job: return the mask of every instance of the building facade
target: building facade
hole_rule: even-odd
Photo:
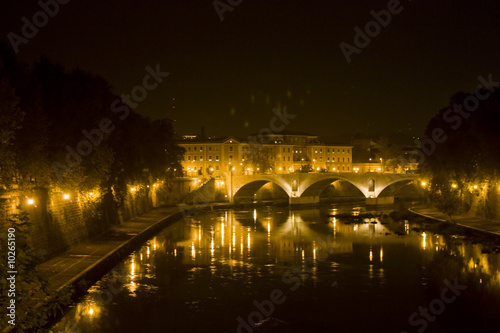
[[[184,175],[189,176],[209,175],[220,176],[228,172],[247,174],[264,173],[289,173],[296,172],[302,169],[311,172],[353,172],[352,165],[352,146],[328,144],[320,141],[317,136],[305,134],[266,134],[255,138],[255,142],[240,140],[234,137],[230,137],[207,139],[192,139],[182,140],[178,144],[186,150],[182,163]]]

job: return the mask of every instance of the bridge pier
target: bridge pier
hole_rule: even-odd
[[[389,196],[385,197],[376,197],[366,198],[366,204],[369,205],[389,205],[394,204],[394,196]]]
[[[295,197],[291,197],[293,196],[289,197],[289,203],[290,205],[305,204],[315,204],[320,202],[320,198],[319,196],[315,196]]]

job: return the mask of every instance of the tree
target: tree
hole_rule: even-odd
[[[427,153],[421,167],[423,175],[430,179],[429,190],[431,197],[438,206],[449,214],[464,212],[477,205],[476,213],[483,215],[489,211],[496,211],[484,206],[488,204],[488,191],[497,191],[495,184],[499,182],[500,170],[500,133],[497,128],[500,121],[500,90],[495,90],[488,98],[478,102],[478,106],[472,112],[468,101],[477,99],[473,94],[457,93],[451,98],[449,107],[441,109],[435,117],[430,120],[426,130],[425,148],[423,145],[421,151]],[[478,92],[485,95],[487,91]]]
[[[314,170],[311,164],[304,164],[306,165],[302,165],[301,168],[296,171],[296,172],[305,173],[313,172]]]
[[[252,167],[255,173],[264,173],[269,171],[272,167],[272,163],[273,155],[271,149],[261,144],[250,144],[247,149],[244,149],[243,153],[244,165],[245,169],[248,167]]]

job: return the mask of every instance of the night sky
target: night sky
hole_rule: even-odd
[[[18,59],[31,64],[43,56],[69,69],[80,68],[102,76],[110,82],[116,94],[130,93],[131,89],[142,82],[146,66],[157,67],[170,74],[135,110],[153,119],[168,117],[176,120],[175,127],[178,134],[198,133],[203,125],[208,135],[232,135],[243,137],[269,126],[273,108],[286,106],[288,113],[297,115],[285,129],[291,131],[303,131],[329,138],[352,134],[394,130],[421,136],[429,119],[448,103],[449,98],[457,91],[472,92],[479,83],[477,76],[492,74],[494,81],[500,81],[500,1],[401,0],[402,12],[392,15],[390,23],[379,32],[359,54],[353,54],[349,65],[339,46],[342,41],[354,45],[355,25],[364,30],[365,23],[374,20],[370,12],[386,9],[389,1],[255,1],[247,0],[225,13],[222,22],[213,5],[213,1],[180,1],[73,0],[59,7],[59,11],[28,43],[19,45]],[[5,41],[9,32],[21,33],[23,15],[31,21],[34,14],[41,9],[37,1],[1,1],[0,30]]]

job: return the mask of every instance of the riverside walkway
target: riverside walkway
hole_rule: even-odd
[[[42,276],[48,279],[48,297],[67,286],[71,286],[75,289],[74,299],[82,294],[95,282],[111,269],[124,257],[168,225],[180,220],[185,216],[208,209],[213,209],[214,205],[187,206],[182,207],[173,207],[157,208],[127,221],[118,226],[114,226],[104,234],[87,241],[74,245],[66,251],[42,263],[39,268]],[[35,307],[43,307],[45,301],[43,295],[34,295],[32,299]],[[0,332],[10,332],[15,326],[7,326]]]
[[[493,234],[500,236],[500,221],[496,221],[486,220],[480,218],[474,217],[470,217],[462,215],[458,215],[456,216],[452,216],[452,221],[458,225],[463,227]],[[418,215],[428,218],[436,220],[442,222],[450,222],[449,216],[434,208],[425,207],[421,206],[409,208],[409,211]]]

